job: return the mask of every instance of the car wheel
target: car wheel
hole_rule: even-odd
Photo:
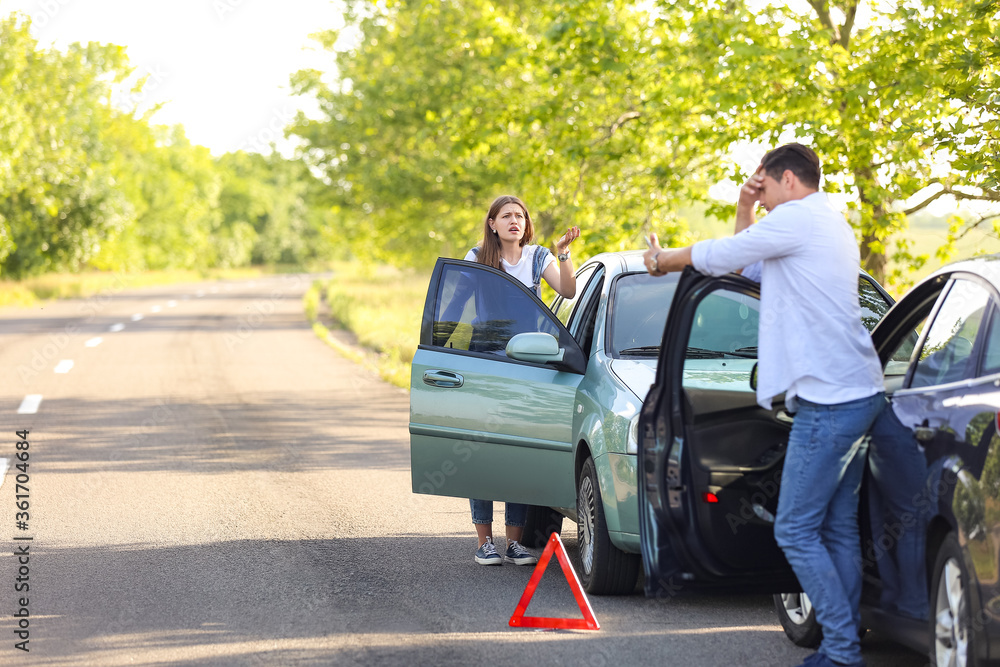
[[[529,506],[521,541],[522,545],[529,548],[543,548],[552,533],[561,534],[563,515],[557,511],[548,507],[538,506]]]
[[[583,588],[590,594],[631,594],[635,589],[640,567],[639,555],[627,553],[617,548],[611,541],[608,533],[601,492],[593,459],[588,457],[583,466],[579,477],[577,502],[579,563],[578,570]]]
[[[801,593],[777,594],[773,596],[778,617],[786,635],[797,646],[808,648],[818,647],[822,639],[822,628],[816,619],[816,613],[807,595]]]
[[[979,664],[972,649],[971,613],[968,592],[968,578],[961,549],[952,533],[945,538],[937,555],[931,587],[930,626],[931,637],[930,664],[939,667],[962,667]]]

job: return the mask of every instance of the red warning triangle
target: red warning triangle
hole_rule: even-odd
[[[567,553],[558,533],[552,533],[509,623],[510,627],[526,627],[568,629],[598,630],[600,627],[575,571],[569,561]],[[547,567],[553,553],[556,554],[562,570],[584,618],[580,619],[523,616]]]

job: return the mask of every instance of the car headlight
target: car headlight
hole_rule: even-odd
[[[631,420],[629,426],[626,453],[633,454],[638,454],[638,424],[640,415],[636,414]]]

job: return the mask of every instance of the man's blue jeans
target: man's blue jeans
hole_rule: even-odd
[[[869,494],[872,517],[872,541],[864,555],[866,559],[874,557],[883,586],[881,604],[888,611],[922,620],[928,617],[928,600],[925,547],[928,521],[937,505],[936,483],[938,479],[935,468],[928,467],[924,453],[911,430],[900,422],[891,407],[887,405],[870,430],[869,463],[874,485]]]
[[[785,458],[775,528],[775,537],[815,609],[824,634],[820,651],[836,662],[853,663],[862,661],[859,641],[861,574],[857,566],[861,553],[857,514],[860,485],[864,470],[866,447],[865,435],[885,404],[883,392],[870,397],[833,405],[822,405],[800,399]]]

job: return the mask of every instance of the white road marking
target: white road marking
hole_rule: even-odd
[[[198,290],[195,295],[198,298],[204,297],[205,293],[203,290]]]
[[[42,394],[31,394],[26,395],[18,409],[16,414],[35,414],[38,410],[43,398]]]
[[[100,345],[103,340],[102,337],[95,337],[85,342],[85,346],[92,348]]]
[[[117,332],[121,331],[125,328],[125,324],[121,323],[117,323],[112,325],[111,325],[109,329],[110,332]]]
[[[54,372],[63,374],[67,373],[71,370],[74,365],[73,360],[62,360],[54,367]]]
[[[131,319],[134,323],[143,319],[143,315],[138,313],[131,315]]]
[[[161,306],[157,305],[153,305],[150,309],[152,313],[157,313],[161,311]]]
[[[6,472],[9,467],[9,460],[5,458],[0,458],[0,487],[2,487]]]
[[[175,300],[171,300],[167,302],[167,306],[171,308],[176,307],[177,303]]]

